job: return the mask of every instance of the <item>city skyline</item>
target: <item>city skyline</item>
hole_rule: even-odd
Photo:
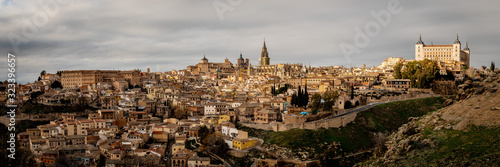
[[[496,17],[500,12],[494,8],[497,1],[484,1],[472,3],[448,3],[456,1],[442,1],[431,4],[418,2],[400,1],[398,8],[402,11],[392,15],[386,26],[382,26],[379,32],[371,37],[367,45],[359,48],[359,52],[347,57],[342,51],[340,43],[353,44],[353,39],[356,35],[356,26],[364,30],[365,25],[378,20],[372,15],[386,9],[390,1],[380,2],[338,2],[323,1],[316,3],[302,3],[298,1],[278,1],[270,2],[238,1],[242,3],[230,4],[225,1],[209,1],[198,3],[191,1],[174,1],[145,4],[138,2],[115,3],[90,1],[86,2],[71,1],[67,3],[53,5],[47,9],[44,5],[27,1],[14,1],[4,0],[0,6],[0,22],[4,23],[0,38],[0,49],[6,54],[13,51],[17,54],[18,76],[20,83],[33,82],[43,69],[54,74],[57,70],[100,69],[114,69],[127,70],[139,68],[144,71],[148,68],[158,72],[183,69],[196,63],[206,55],[210,62],[223,62],[226,57],[234,64],[242,51],[243,58],[249,58],[252,65],[257,65],[264,39],[269,50],[270,64],[285,63],[300,63],[315,66],[343,65],[347,67],[365,64],[369,67],[378,65],[388,57],[401,57],[407,59],[414,59],[414,46],[420,34],[425,44],[452,44],[458,32],[463,45],[467,41],[471,50],[471,66],[477,68],[497,60],[496,55],[500,50],[496,47],[500,35],[495,29],[500,20]],[[34,24],[33,21],[43,22],[35,26],[36,32],[27,37],[23,30],[26,24]],[[20,42],[16,50],[12,43],[16,39]],[[6,79],[7,70],[2,70],[2,80]],[[6,64],[1,64],[2,68],[7,69]],[[48,20],[43,20],[44,13]]]

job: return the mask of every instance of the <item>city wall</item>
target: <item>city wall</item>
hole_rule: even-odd
[[[284,124],[280,122],[268,124],[245,123],[242,123],[244,126],[256,129],[260,129],[272,131],[285,131],[290,130],[295,128],[300,129],[306,129],[315,130],[319,128],[326,128],[324,129],[333,128],[337,128],[345,126],[349,123],[355,120],[357,113],[353,113],[341,117],[331,118],[318,120],[309,122],[294,124]]]

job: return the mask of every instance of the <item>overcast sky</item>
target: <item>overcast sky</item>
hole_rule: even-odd
[[[452,44],[458,34],[463,45],[468,41],[471,52],[471,65],[476,68],[494,61],[500,64],[500,13],[498,0],[482,1],[430,1],[426,2],[403,0],[390,12],[390,1],[340,1],[324,0],[312,1],[278,0],[269,1],[257,0],[223,0],[133,1],[129,2],[119,1],[89,0],[82,1],[70,0],[3,0],[0,6],[0,51],[6,61],[7,53],[12,52],[17,55],[17,80],[23,83],[35,81],[42,70],[53,73],[59,70],[98,69],[112,69],[129,70],[138,68],[144,71],[149,67],[153,71],[169,71],[173,69],[184,69],[199,62],[204,55],[212,62],[222,62],[226,57],[235,64],[241,51],[244,58],[249,58],[253,65],[257,65],[264,38],[265,38],[272,64],[283,63],[301,63],[314,66],[342,65],[347,66],[377,66],[388,57],[414,58],[414,46],[420,34],[425,44]],[[386,22],[379,22],[372,13],[390,13],[390,20]],[[7,79],[7,62],[0,63],[2,80]],[[356,45],[354,39],[364,33],[369,41],[359,40]],[[352,46],[347,54],[341,50]],[[381,19],[388,20],[385,14]],[[361,33],[355,31],[357,26]]]

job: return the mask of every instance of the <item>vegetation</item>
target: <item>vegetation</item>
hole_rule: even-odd
[[[187,119],[190,115],[187,109],[177,108],[179,107],[174,107],[173,110],[173,115],[170,117],[175,118],[176,118],[180,120],[183,119]]]
[[[86,110],[93,110],[94,108],[88,105],[81,105],[61,106],[51,106],[35,103],[27,102],[19,111],[23,113],[30,114],[39,114],[58,113],[68,113],[83,112]]]
[[[50,124],[50,121],[36,121],[26,120],[22,120],[18,122],[16,122],[16,132],[14,133],[18,134],[22,132],[26,132],[26,129],[35,128],[40,125]]]
[[[55,81],[51,84],[51,88],[57,89],[56,88],[62,89],[63,88],[61,82],[57,81]]]
[[[271,88],[271,93],[274,95],[272,96],[276,96],[276,95],[284,93],[288,91],[289,84],[285,84],[285,86],[280,88],[277,90],[276,91],[276,87],[274,84]]]
[[[225,142],[223,138],[223,135],[219,133],[211,133],[213,134],[209,134],[202,142],[205,147],[206,150],[215,154],[221,157],[225,157],[227,153],[229,150],[229,146]]]
[[[314,115],[315,114],[320,110],[318,109],[323,109],[323,111],[330,111],[332,110],[332,106],[334,106],[335,102],[337,99],[339,95],[338,94],[336,91],[327,91],[322,95],[321,95],[318,93],[316,93],[312,95],[310,105],[312,114]],[[321,101],[322,100],[325,102],[321,103]]]
[[[303,107],[307,106],[308,102],[309,102],[309,98],[307,90],[307,86],[306,85],[304,90],[302,90],[300,85],[299,84],[298,91],[298,92],[293,94],[292,96],[291,103],[293,105],[295,105],[299,107]]]
[[[200,129],[198,131],[199,136],[201,141],[202,141],[207,138],[207,136],[211,133],[210,129],[209,129],[205,126],[200,126]]]
[[[332,105],[333,107],[335,103],[339,96],[338,92],[336,91],[327,91],[323,94],[322,99],[324,100],[323,109],[326,111],[331,111],[332,109]]]
[[[427,147],[417,147],[409,152],[400,160],[393,164],[393,166],[399,166],[403,164],[412,164],[415,166],[446,166],[452,164],[455,166],[495,166],[500,164],[500,127],[491,127],[491,128],[471,125],[465,130],[460,130],[444,129],[437,131],[428,130],[423,132],[424,136],[424,139],[432,139],[438,144],[437,148]]]
[[[310,105],[312,114],[315,115],[319,110],[321,102],[321,95],[318,93],[316,93],[312,95]]]
[[[334,165],[351,166],[360,161],[370,156],[362,153],[359,157],[351,157],[346,159],[342,158],[334,158],[344,156],[350,154],[372,149],[376,144],[373,134],[379,133],[388,133],[396,131],[402,124],[406,123],[409,117],[415,117],[422,116],[429,112],[439,109],[444,101],[443,97],[432,97],[434,98],[419,99],[389,103],[377,106],[358,114],[354,122],[350,123],[345,127],[341,128],[333,128],[327,129],[321,128],[317,130],[296,129],[280,132],[273,132],[248,128],[242,128],[243,130],[248,131],[250,136],[256,136],[264,139],[265,143],[270,144],[275,144],[281,147],[289,148],[297,152],[304,151],[308,151],[314,159],[320,159],[324,165],[329,166]],[[334,143],[339,143],[338,149],[330,149]]]
[[[493,73],[495,70],[495,64],[492,60],[490,67],[490,69]]]
[[[409,62],[405,65],[401,63],[399,63],[393,68],[394,70],[393,76],[397,79],[410,79],[411,81],[411,85],[412,87],[421,88],[430,88],[430,84],[432,83],[435,78],[439,77],[439,70],[437,65],[435,61],[424,59],[426,60],[419,61],[415,61]]]
[[[419,117],[424,115],[429,112],[434,111],[441,108],[441,104],[444,104],[445,99],[441,97],[430,97],[432,98],[418,99],[389,103],[379,105],[375,107],[364,112],[359,113],[355,121],[358,125],[363,126],[374,132],[391,132],[397,130],[402,124],[406,123],[409,117]]]

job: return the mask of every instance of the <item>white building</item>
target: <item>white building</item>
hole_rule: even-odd
[[[452,45],[433,45],[431,42],[431,45],[425,45],[420,36],[419,41],[415,45],[415,60],[420,61],[426,59],[449,63],[453,61],[459,62],[463,65],[469,66],[470,60],[470,51],[467,42],[464,49],[462,50],[458,35],[456,39]]]
[[[226,110],[227,112],[228,104],[224,103],[207,103],[204,107],[204,115],[214,115],[225,114]]]

